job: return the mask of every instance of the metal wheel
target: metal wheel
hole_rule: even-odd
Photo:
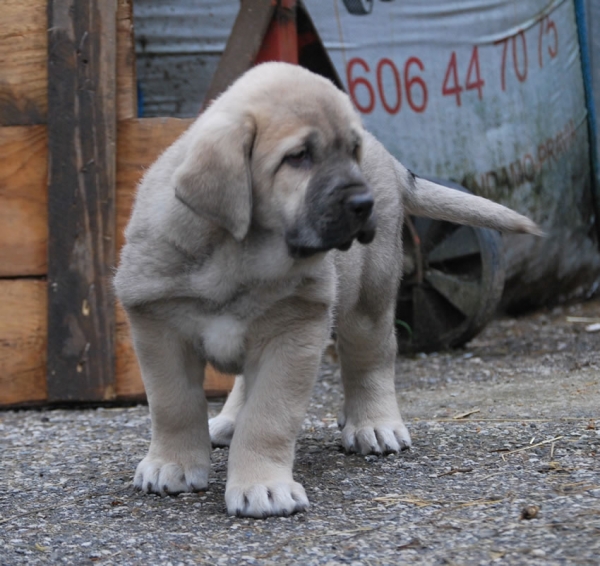
[[[370,14],[373,8],[373,0],[343,0],[344,3],[349,13],[355,15],[365,15]]]
[[[403,353],[440,350],[462,345],[480,332],[493,316],[500,302],[504,283],[505,273],[501,235],[494,230],[457,225],[447,222],[411,217],[406,219],[404,230],[404,278],[399,289],[396,313],[396,326],[399,351]],[[464,191],[462,187],[446,182],[441,183]]]

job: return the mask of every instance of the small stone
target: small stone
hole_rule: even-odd
[[[540,510],[540,506],[531,504],[533,505],[528,505],[524,507],[521,511],[520,518],[522,520],[529,520],[537,518]]]

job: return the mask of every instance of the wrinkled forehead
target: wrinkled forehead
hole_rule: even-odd
[[[327,112],[323,107],[302,105],[292,106],[279,106],[267,108],[256,113],[258,134],[283,138],[292,135],[296,132],[312,132],[311,136],[314,140],[325,144],[338,143],[350,143],[359,137],[359,125],[334,112]]]
[[[278,89],[255,106],[255,115],[258,137],[264,140],[280,140],[296,137],[302,137],[314,144],[338,147],[360,144],[361,122],[342,94],[336,91],[322,92],[308,91],[300,92]]]

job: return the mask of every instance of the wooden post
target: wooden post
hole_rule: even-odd
[[[209,86],[204,103],[205,107],[228,87],[241,75],[253,65],[256,57],[262,45],[264,36],[268,29],[278,4],[280,0],[243,0],[237,17],[216,71]]]
[[[116,16],[117,0],[48,0],[48,222],[49,228],[48,263],[48,401],[106,400],[114,397],[115,363],[114,358],[115,314],[111,283],[115,254],[116,42]]]

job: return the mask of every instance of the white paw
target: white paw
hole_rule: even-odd
[[[284,481],[261,484],[254,484],[231,486],[226,487],[225,497],[227,508],[227,512],[231,515],[256,518],[265,518],[269,516],[288,516],[294,513],[307,510],[309,506],[308,498],[302,485],[293,481]]]
[[[228,417],[219,415],[216,417],[209,419],[209,430],[211,442],[213,446],[229,446],[233,436],[235,425],[235,421]]]
[[[410,448],[411,444],[410,434],[402,421],[391,421],[376,423],[355,427],[351,422],[347,421],[344,426],[342,432],[342,443],[345,449],[349,452],[355,452],[363,455],[372,454],[382,454],[393,453]]]
[[[182,464],[166,461],[157,457],[146,456],[138,465],[134,478],[134,486],[147,493],[154,493],[162,495],[174,495],[185,492],[204,491],[208,486],[209,467],[198,462],[187,464]]]

